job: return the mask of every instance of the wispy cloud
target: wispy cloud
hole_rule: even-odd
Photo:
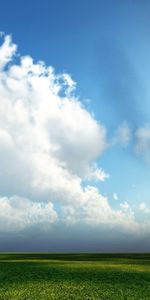
[[[136,136],[136,141],[135,150],[138,155],[142,155],[147,163],[150,164],[150,126],[146,125],[146,126],[138,128],[138,129],[135,134]]]
[[[113,199],[116,200],[118,200],[118,196],[117,193],[114,193],[113,195]]]
[[[129,126],[126,122],[123,122],[116,130],[113,137],[112,141],[112,145],[119,145],[123,147],[127,147],[129,144],[131,140],[131,130]]]

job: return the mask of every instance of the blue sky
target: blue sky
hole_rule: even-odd
[[[123,214],[123,227],[132,227],[136,245],[141,243],[141,236],[145,241],[145,251],[149,246],[147,242],[149,232],[150,200],[150,191],[149,187],[150,173],[150,87],[149,83],[150,77],[150,5],[149,1],[109,1],[87,0],[75,1],[71,0],[15,1],[1,0],[0,31],[5,33],[1,38],[1,46],[5,41],[5,36],[12,35],[8,48],[15,44],[18,48],[7,61],[8,65],[2,68],[1,79],[10,81],[12,75],[7,73],[7,67],[11,69],[11,65],[19,65],[20,58],[28,55],[33,58],[35,65],[40,61],[44,61],[46,66],[52,66],[55,70],[55,80],[58,80],[57,75],[61,73],[69,74],[76,84],[76,89],[73,93],[80,107],[66,105],[54,121],[53,110],[49,116],[48,130],[51,140],[51,144],[55,149],[55,159],[68,173],[65,185],[73,183],[74,194],[70,195],[71,199],[79,187],[74,178],[79,182],[85,197],[106,197],[113,214]],[[39,227],[41,215],[47,219],[47,211],[51,212],[54,223],[57,215],[58,219],[57,229],[55,224],[45,232],[46,240],[50,230],[60,238],[58,228],[64,225],[64,233],[63,237],[67,242],[68,248],[71,243],[71,237],[67,239],[67,230],[72,230],[75,240],[82,240],[81,228],[84,228],[84,233],[91,232],[91,241],[93,234],[90,225],[95,217],[99,219],[95,225],[95,236],[98,231],[100,236],[94,240],[92,250],[98,250],[100,241],[104,239],[105,231],[109,234],[110,227],[114,228],[114,241],[120,241],[122,232],[107,221],[100,221],[101,215],[95,216],[91,201],[86,208],[81,206],[72,207],[72,203],[67,204],[63,202],[64,192],[60,189],[60,185],[54,190],[53,183],[46,179],[46,174],[41,175],[37,178],[33,178],[33,171],[46,166],[46,158],[42,152],[38,153],[38,164],[33,163],[33,169],[31,173],[25,166],[16,160],[16,165],[20,166],[16,173],[11,164],[14,150],[10,145],[9,151],[1,154],[1,163],[6,160],[2,170],[8,168],[7,162],[10,162],[12,169],[9,176],[1,174],[0,197],[8,203],[3,204],[9,215],[10,205],[14,212],[16,203],[23,203],[27,200],[27,207],[31,206],[30,201],[39,205],[46,205],[39,202],[52,197],[53,212],[51,205],[45,206],[40,214],[36,215],[37,221],[31,225],[36,232]],[[8,132],[2,132],[2,144],[8,133],[15,141],[15,131],[21,136],[23,145],[30,144],[29,138],[31,130],[27,135],[28,124],[20,125],[20,120],[16,111],[9,111],[6,104],[5,113],[9,116],[1,125],[1,129]],[[18,246],[18,234],[30,241],[30,231],[25,227],[18,232],[15,228],[12,234],[7,230],[5,236],[3,249],[8,248],[10,237],[15,235]],[[31,94],[25,97],[25,92],[16,90],[10,86],[16,98],[30,103],[24,108],[29,112],[31,103],[33,112],[36,97]],[[99,172],[103,171],[110,176],[104,180],[97,180],[91,172],[96,172],[96,167]],[[44,108],[37,102],[37,108],[44,111],[38,120],[37,130],[44,130],[38,122],[47,118]],[[129,246],[127,250],[134,250],[133,244],[130,248],[132,238],[129,234],[130,229],[125,228],[124,233],[125,241],[129,241]],[[63,85],[69,88],[68,77],[59,78],[59,88]],[[24,188],[20,185],[20,191],[17,187],[18,174],[22,175],[22,180],[25,184]],[[36,182],[44,186],[37,193],[32,189]],[[79,129],[79,137],[75,135],[74,125],[79,122]],[[106,238],[104,250],[111,250],[111,245]],[[20,108],[22,104],[17,109],[24,119],[25,110]],[[98,192],[85,191],[89,185]],[[16,209],[18,218],[24,218],[23,214]],[[11,114],[17,117],[12,127]],[[29,69],[33,68],[30,61],[25,61]],[[43,143],[44,133],[37,137]],[[38,152],[38,144],[31,143],[31,148],[34,146]],[[27,158],[26,165],[30,164],[31,156]],[[49,184],[50,191],[45,188],[47,180]],[[37,213],[37,207],[32,204],[34,219],[34,208]],[[30,188],[28,182],[29,178],[33,182]],[[55,169],[51,172],[55,177],[57,173]],[[4,94],[4,85],[2,89],[1,100]],[[71,98],[71,94],[67,94],[68,102]],[[26,131],[18,132],[21,127]],[[1,54],[0,59],[6,59]],[[23,79],[19,78],[20,82],[24,83]],[[19,145],[18,139],[14,145]],[[45,76],[42,72],[39,76]],[[5,105],[1,102],[1,108]],[[45,243],[45,249],[49,246]],[[54,246],[54,250],[60,250]],[[64,219],[68,220],[66,225]],[[88,212],[85,218],[85,211]],[[81,168],[76,166],[81,164]],[[89,116],[85,115],[88,111]],[[102,207],[98,208],[102,211]]]

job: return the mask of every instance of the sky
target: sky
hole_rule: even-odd
[[[34,0],[30,1],[16,0],[1,0],[0,19],[0,242],[0,251],[53,251],[137,252],[145,252],[150,251],[150,86],[150,4],[148,0],[141,1],[97,0]]]

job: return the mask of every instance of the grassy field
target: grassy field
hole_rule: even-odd
[[[96,299],[101,300],[150,300],[150,254],[65,254],[31,253],[0,253],[0,300],[26,300],[43,300],[64,299],[73,300],[85,299],[92,300]]]

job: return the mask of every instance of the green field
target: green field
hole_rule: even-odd
[[[116,300],[135,300],[150,300],[150,254],[59,254],[37,253],[0,253],[0,300],[8,299],[9,300],[26,300],[24,299],[33,300],[44,300],[62,299],[75,300],[81,299]]]

